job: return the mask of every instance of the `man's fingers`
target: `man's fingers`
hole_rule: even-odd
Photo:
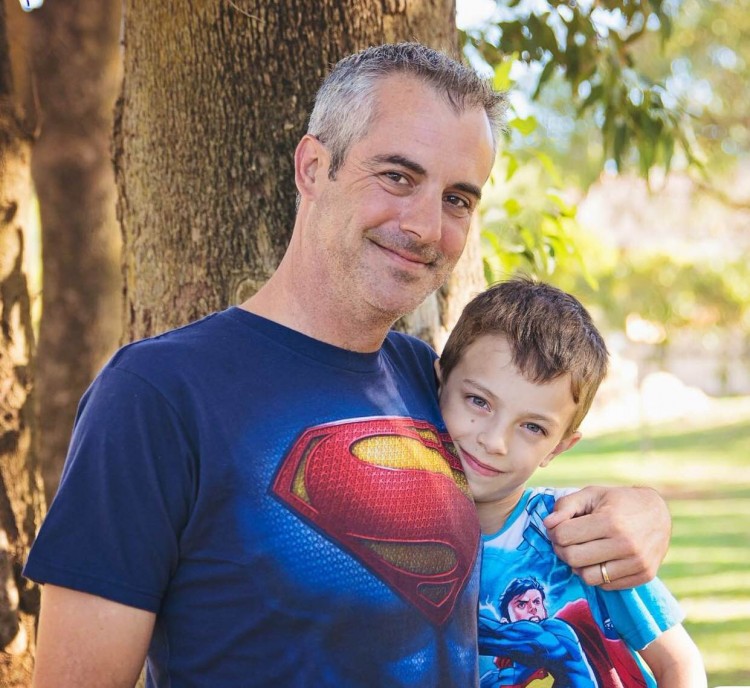
[[[612,538],[613,528],[609,519],[600,515],[585,515],[572,519],[566,520],[551,529],[548,525],[548,533],[554,545],[571,549],[577,545],[591,545],[592,549],[584,548],[585,552],[591,557],[602,555],[613,554],[607,550],[606,541]],[[601,559],[594,558],[589,561],[579,561],[574,564],[568,561],[572,566],[584,566],[588,564],[598,563]],[[603,549],[599,551],[597,545]]]
[[[638,559],[633,552],[629,552],[620,544],[610,538],[596,538],[584,542],[567,545],[553,544],[557,556],[562,559],[573,569],[582,570],[591,567],[596,567],[596,571],[602,562],[607,564],[610,579],[614,578],[609,570],[609,562],[628,561],[627,567],[621,567],[620,575],[627,575],[635,573]],[[594,584],[601,584],[601,574],[599,580],[591,579]]]
[[[612,584],[604,584],[607,589],[618,589],[646,582],[654,577],[668,545],[670,520],[666,505],[656,492],[647,488],[611,488],[589,487],[558,500],[554,513],[545,520],[549,536],[559,557],[573,568],[581,571],[586,582],[592,585],[603,585],[600,564],[605,562]]]
[[[575,573],[589,585],[599,587],[604,590],[619,590],[639,586],[651,580],[638,565],[636,559],[630,560],[626,559],[606,562],[605,566],[610,582],[605,584],[600,564],[574,569]]]
[[[646,564],[637,551],[621,556],[630,549],[628,543],[614,538],[600,538],[565,546],[553,545],[557,556],[568,563],[573,569],[587,584],[607,590],[619,590],[643,584],[652,579],[655,574]],[[610,583],[605,582],[601,566],[604,563]]]
[[[565,521],[591,513],[593,511],[605,492],[605,488],[590,486],[560,498],[556,501],[553,513],[544,519],[545,526],[549,529],[554,528]]]

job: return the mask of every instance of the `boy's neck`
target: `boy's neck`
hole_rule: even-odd
[[[482,533],[486,535],[490,535],[496,533],[502,529],[510,516],[518,504],[525,491],[525,485],[523,485],[510,494],[497,500],[489,502],[479,502],[475,504]]]

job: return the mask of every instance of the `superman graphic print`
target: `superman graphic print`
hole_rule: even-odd
[[[655,688],[655,681],[636,653],[666,630],[682,620],[682,614],[673,598],[660,581],[622,591],[603,591],[586,585],[566,564],[556,558],[542,521],[553,510],[556,499],[571,490],[528,489],[500,532],[483,536],[483,558],[480,595],[479,635],[481,688]]]
[[[235,307],[179,329],[123,348],[110,361],[82,400],[60,489],[25,569],[30,578],[87,592],[152,612],[157,618],[147,662],[147,685],[172,688],[292,686],[296,688],[464,688],[478,686],[477,623],[480,532],[469,494],[439,414],[432,350],[417,339],[393,332],[376,353],[357,353],[334,347]]]
[[[441,435],[431,424],[400,418],[372,418],[319,426],[305,432],[286,458],[274,483],[275,494],[339,546],[366,565],[374,574],[438,626],[447,621],[474,568],[478,545],[478,531],[474,509],[460,465],[446,434]]]

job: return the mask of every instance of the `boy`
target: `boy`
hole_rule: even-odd
[[[585,308],[573,297],[553,287],[520,277],[492,286],[467,305],[436,366],[440,383],[440,407],[475,501],[483,535],[479,628],[481,687],[527,686],[539,678],[538,686],[613,687],[706,688],[706,677],[698,650],[680,623],[682,616],[674,599],[659,581],[616,593],[588,586],[554,553],[542,521],[552,510],[556,499],[572,490],[524,487],[532,473],[580,441],[578,429],[607,370],[607,349]],[[609,576],[603,565],[602,573],[605,584]]]

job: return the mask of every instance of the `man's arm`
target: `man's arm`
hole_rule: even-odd
[[[557,500],[554,512],[544,520],[557,555],[572,567],[587,584],[600,586],[608,590],[618,590],[643,584],[654,577],[667,551],[671,529],[671,520],[666,504],[656,491],[645,487],[588,487]],[[600,564],[605,564],[611,583],[604,585]]]
[[[33,688],[133,688],[143,666],[154,625],[155,617],[153,613],[127,606],[93,595],[47,584],[43,588],[38,634]]]
[[[698,648],[682,626],[678,625],[671,628],[662,634],[645,648],[639,652],[654,674],[659,688],[707,688],[707,679],[702,659]]]

